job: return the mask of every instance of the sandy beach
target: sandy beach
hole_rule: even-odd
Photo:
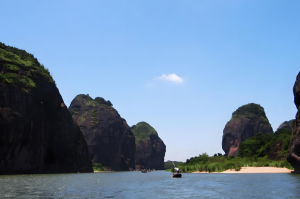
[[[242,167],[240,171],[231,170],[227,170],[223,172],[219,172],[222,173],[290,173],[294,170],[287,169],[287,168],[269,167]],[[209,173],[207,172],[191,172],[194,173]],[[210,172],[213,173],[219,173],[217,172]]]

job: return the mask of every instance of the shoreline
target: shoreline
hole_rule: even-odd
[[[116,172],[114,171],[94,171],[94,173],[101,173],[112,172]]]
[[[294,171],[286,168],[270,167],[242,167],[240,171],[231,170],[227,170],[222,172],[198,172],[200,171],[194,172],[190,172],[193,173],[291,173]]]

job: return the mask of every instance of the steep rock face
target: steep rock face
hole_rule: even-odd
[[[126,130],[124,136],[122,144],[121,153],[121,163],[120,170],[124,171],[128,171],[128,170],[132,171],[135,170],[135,157],[136,149],[135,138],[130,128],[124,119],[124,125]]]
[[[166,150],[166,147],[163,141],[159,138],[157,133],[155,129],[145,122],[139,122],[139,123],[131,127],[131,129],[135,137],[136,141],[136,148],[135,165],[137,170],[139,170],[145,168],[160,170],[164,169],[164,158]]]
[[[281,124],[277,129],[277,130],[280,129],[284,128],[288,129],[292,129],[292,127],[294,119],[291,120],[287,121],[286,121]]]
[[[78,126],[73,120],[48,70],[42,65],[30,54],[23,50],[7,46],[0,42],[0,174],[42,173],[93,172],[91,162],[88,156],[88,148],[83,136]]]
[[[263,107],[257,104],[251,103],[240,107],[233,113],[230,121],[226,125],[223,131],[222,147],[226,155],[231,156],[238,156],[238,150],[239,144],[248,138],[254,136],[255,134],[260,132],[264,134],[269,133],[273,133],[273,130],[265,114]]]
[[[125,121],[112,106],[110,102],[98,97],[93,100],[90,96],[81,94],[76,96],[71,103],[69,110],[72,116],[79,126],[87,142],[89,150],[89,156],[93,163],[100,163],[104,166],[106,170],[113,170],[117,171],[122,170],[134,170],[135,168],[134,162],[135,156],[135,139],[130,128]]]
[[[293,166],[295,170],[293,171],[296,173],[300,173],[300,115],[299,111],[300,105],[300,73],[298,73],[293,89],[294,97],[294,102],[296,106],[297,110],[298,109],[295,120],[293,121],[292,132],[291,138],[287,153],[287,159],[289,163]]]

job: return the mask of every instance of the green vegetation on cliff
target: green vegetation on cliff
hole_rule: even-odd
[[[272,147],[275,143],[280,143],[281,147],[280,152],[278,153],[276,158],[283,157],[286,155],[292,131],[291,129],[287,129],[283,128],[278,130],[275,133],[271,134],[265,134],[259,133],[254,136],[247,139],[239,145],[239,156],[242,157],[263,157],[267,155],[270,151]]]
[[[55,82],[50,74],[49,70],[39,63],[38,61],[32,54],[28,53],[24,50],[19,49],[14,47],[8,46],[0,42],[0,82],[21,86],[25,91],[29,91],[26,89],[35,87],[37,82],[37,76],[41,75],[45,77],[49,82]]]
[[[135,125],[132,126],[131,129],[135,137],[135,141],[137,145],[141,139],[150,139],[150,135],[153,135],[158,136],[158,135],[155,129],[147,123],[145,122],[140,122]]]
[[[86,94],[81,94],[79,95],[78,95],[74,98],[76,99],[83,103],[86,103],[84,104],[93,106],[100,105],[105,105],[111,107],[114,105],[108,100],[107,101],[103,98],[101,97],[97,97],[94,99],[89,96],[89,94],[85,95]]]
[[[105,107],[110,111],[114,110],[113,106],[112,108],[112,103],[108,100],[107,102],[104,98],[98,97],[97,97],[94,99],[87,94],[88,95],[83,94],[79,94],[73,99],[76,101],[76,105],[72,106],[70,106],[69,111],[71,112],[73,119],[77,118],[78,114],[83,110],[83,114],[82,112],[79,119],[80,122],[78,123],[83,123],[91,114],[91,122],[93,123],[97,123],[98,119],[97,120],[98,111],[100,110],[96,109],[90,111],[90,112],[85,109],[81,109],[82,106],[90,106],[95,108],[100,106],[104,106]]]
[[[295,119],[291,119],[293,120],[286,121],[281,124],[278,128],[278,129],[283,128],[292,129],[293,123]]]
[[[265,114],[264,108],[261,106],[257,104],[253,103],[249,103],[249,104],[244,105],[238,108],[232,115],[232,119],[237,119],[242,117],[251,118],[257,118],[257,117],[261,119],[267,121],[265,122],[269,122]]]

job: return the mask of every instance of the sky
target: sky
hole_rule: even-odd
[[[127,122],[131,126],[141,121],[145,121],[155,128],[166,145],[165,160],[184,161],[205,152],[211,155],[215,153],[224,153],[221,146],[224,127],[238,107],[250,103],[260,104],[264,108],[274,132],[283,121],[294,119],[297,110],[294,104],[293,93],[293,86],[300,68],[300,0],[180,0],[109,0],[62,0],[40,1],[31,0],[23,1],[13,0],[7,1],[1,0],[0,5],[0,42],[25,50],[33,55],[50,70],[67,107],[77,94],[89,94],[92,98],[101,97],[112,102],[113,106]]]

